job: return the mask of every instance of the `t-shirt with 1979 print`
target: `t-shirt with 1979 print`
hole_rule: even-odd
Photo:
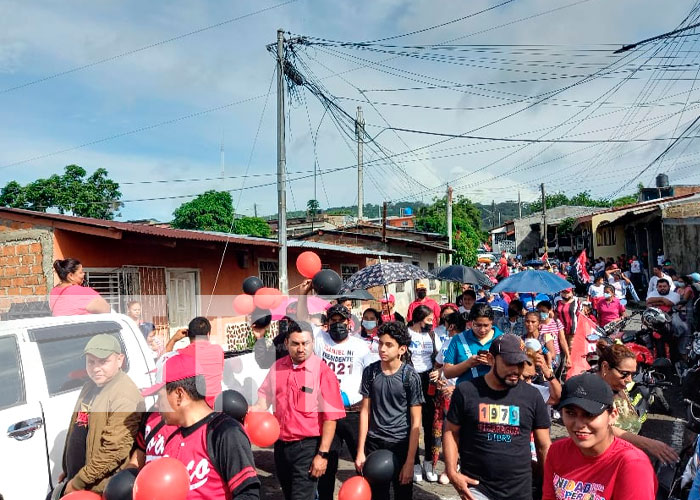
[[[490,388],[483,376],[457,384],[447,416],[448,421],[459,426],[459,449],[462,473],[480,481],[475,488],[491,499],[530,500],[532,479],[531,466],[530,436],[533,430],[550,428],[549,411],[538,390],[521,380],[515,387],[500,391]]]

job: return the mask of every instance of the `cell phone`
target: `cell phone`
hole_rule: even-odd
[[[479,356],[488,354],[488,350],[483,350],[483,349],[478,351],[477,355],[479,355]]]

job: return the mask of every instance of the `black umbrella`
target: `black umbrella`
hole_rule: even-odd
[[[388,262],[375,264],[364,268],[351,276],[345,283],[341,292],[352,290],[361,289],[365,290],[377,286],[385,286],[392,283],[401,283],[409,280],[426,279],[434,279],[434,276],[420,268],[411,264],[400,262]]]
[[[471,284],[489,288],[493,286],[493,284],[487,275],[476,269],[462,265],[449,265],[440,268],[436,274],[436,278],[442,281],[448,281]]]

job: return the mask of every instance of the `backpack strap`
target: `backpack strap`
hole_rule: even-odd
[[[461,334],[463,337],[463,341],[462,343],[465,350],[465,352],[467,359],[473,356],[474,355],[469,347],[467,340],[466,334],[466,330]],[[476,367],[472,367],[471,370],[472,376],[473,378],[477,378],[480,376]]]

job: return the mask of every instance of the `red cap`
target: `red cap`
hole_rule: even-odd
[[[610,269],[614,269],[617,270],[618,268],[617,264],[612,264],[610,267]]]
[[[176,354],[166,359],[162,366],[157,368],[156,378],[156,382],[153,386],[141,390],[142,396],[146,397],[154,395],[168,383],[174,382],[193,377],[202,372],[197,365],[195,357],[181,354]]]
[[[388,296],[386,295],[382,297],[381,302],[382,303],[387,303],[392,302],[390,303],[395,303],[395,298],[393,294],[389,294]]]

